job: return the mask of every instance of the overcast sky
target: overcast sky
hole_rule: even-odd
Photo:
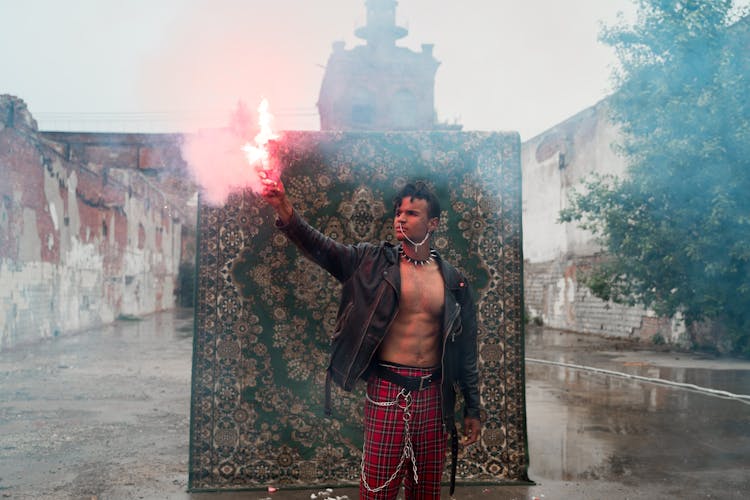
[[[363,43],[352,32],[366,21],[364,0],[0,0],[0,92],[22,97],[43,130],[97,130],[151,132],[224,124],[239,100],[254,108],[263,97],[268,97],[278,130],[318,130],[316,101],[332,42],[344,39],[347,49]],[[525,141],[600,100],[612,91],[610,75],[616,60],[611,49],[597,42],[601,21],[612,25],[619,10],[632,17],[633,0],[398,0],[396,23],[409,29],[409,35],[396,44],[419,51],[422,43],[434,43],[434,55],[441,63],[436,75],[435,104],[439,120],[462,123],[464,130],[519,131]]]

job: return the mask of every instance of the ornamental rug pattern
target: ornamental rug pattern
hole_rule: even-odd
[[[337,311],[340,284],[306,258],[274,227],[275,212],[253,193],[235,193],[222,208],[199,205],[196,315],[192,383],[189,489],[193,490],[263,488],[267,486],[329,486],[358,484],[361,456],[363,383],[352,394],[333,387],[333,416],[324,415],[325,370]],[[446,132],[378,133],[289,132],[276,142],[273,154],[285,167],[282,178],[298,213],[330,237],[346,243],[392,241],[392,197],[407,181],[423,179],[435,190],[442,203],[441,225],[431,244],[469,278],[477,296],[483,434],[480,442],[459,453],[458,482],[528,482],[523,359],[520,144],[517,134]]]

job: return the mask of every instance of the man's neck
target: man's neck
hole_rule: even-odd
[[[399,250],[400,257],[405,261],[415,265],[428,265],[434,261],[435,253],[428,245],[420,245],[415,248],[410,244],[405,244],[401,243]]]

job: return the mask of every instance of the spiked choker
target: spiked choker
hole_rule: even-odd
[[[436,251],[430,248],[430,254],[428,258],[422,260],[413,258],[407,255],[404,250],[402,246],[398,247],[399,254],[401,258],[415,266],[423,266],[428,264],[432,262],[437,255]]]

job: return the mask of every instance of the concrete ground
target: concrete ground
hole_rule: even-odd
[[[750,397],[735,396],[750,393],[750,362],[647,349],[626,342],[581,336],[536,328],[527,333],[527,407],[532,486],[483,486],[459,487],[454,498],[523,499],[750,499]],[[153,315],[137,321],[120,321],[99,330],[53,339],[0,354],[0,498],[48,500],[71,499],[136,499],[203,500],[266,499],[357,498],[357,489],[224,492],[220,493],[187,493],[187,481],[192,323],[192,312],[184,310]]]

